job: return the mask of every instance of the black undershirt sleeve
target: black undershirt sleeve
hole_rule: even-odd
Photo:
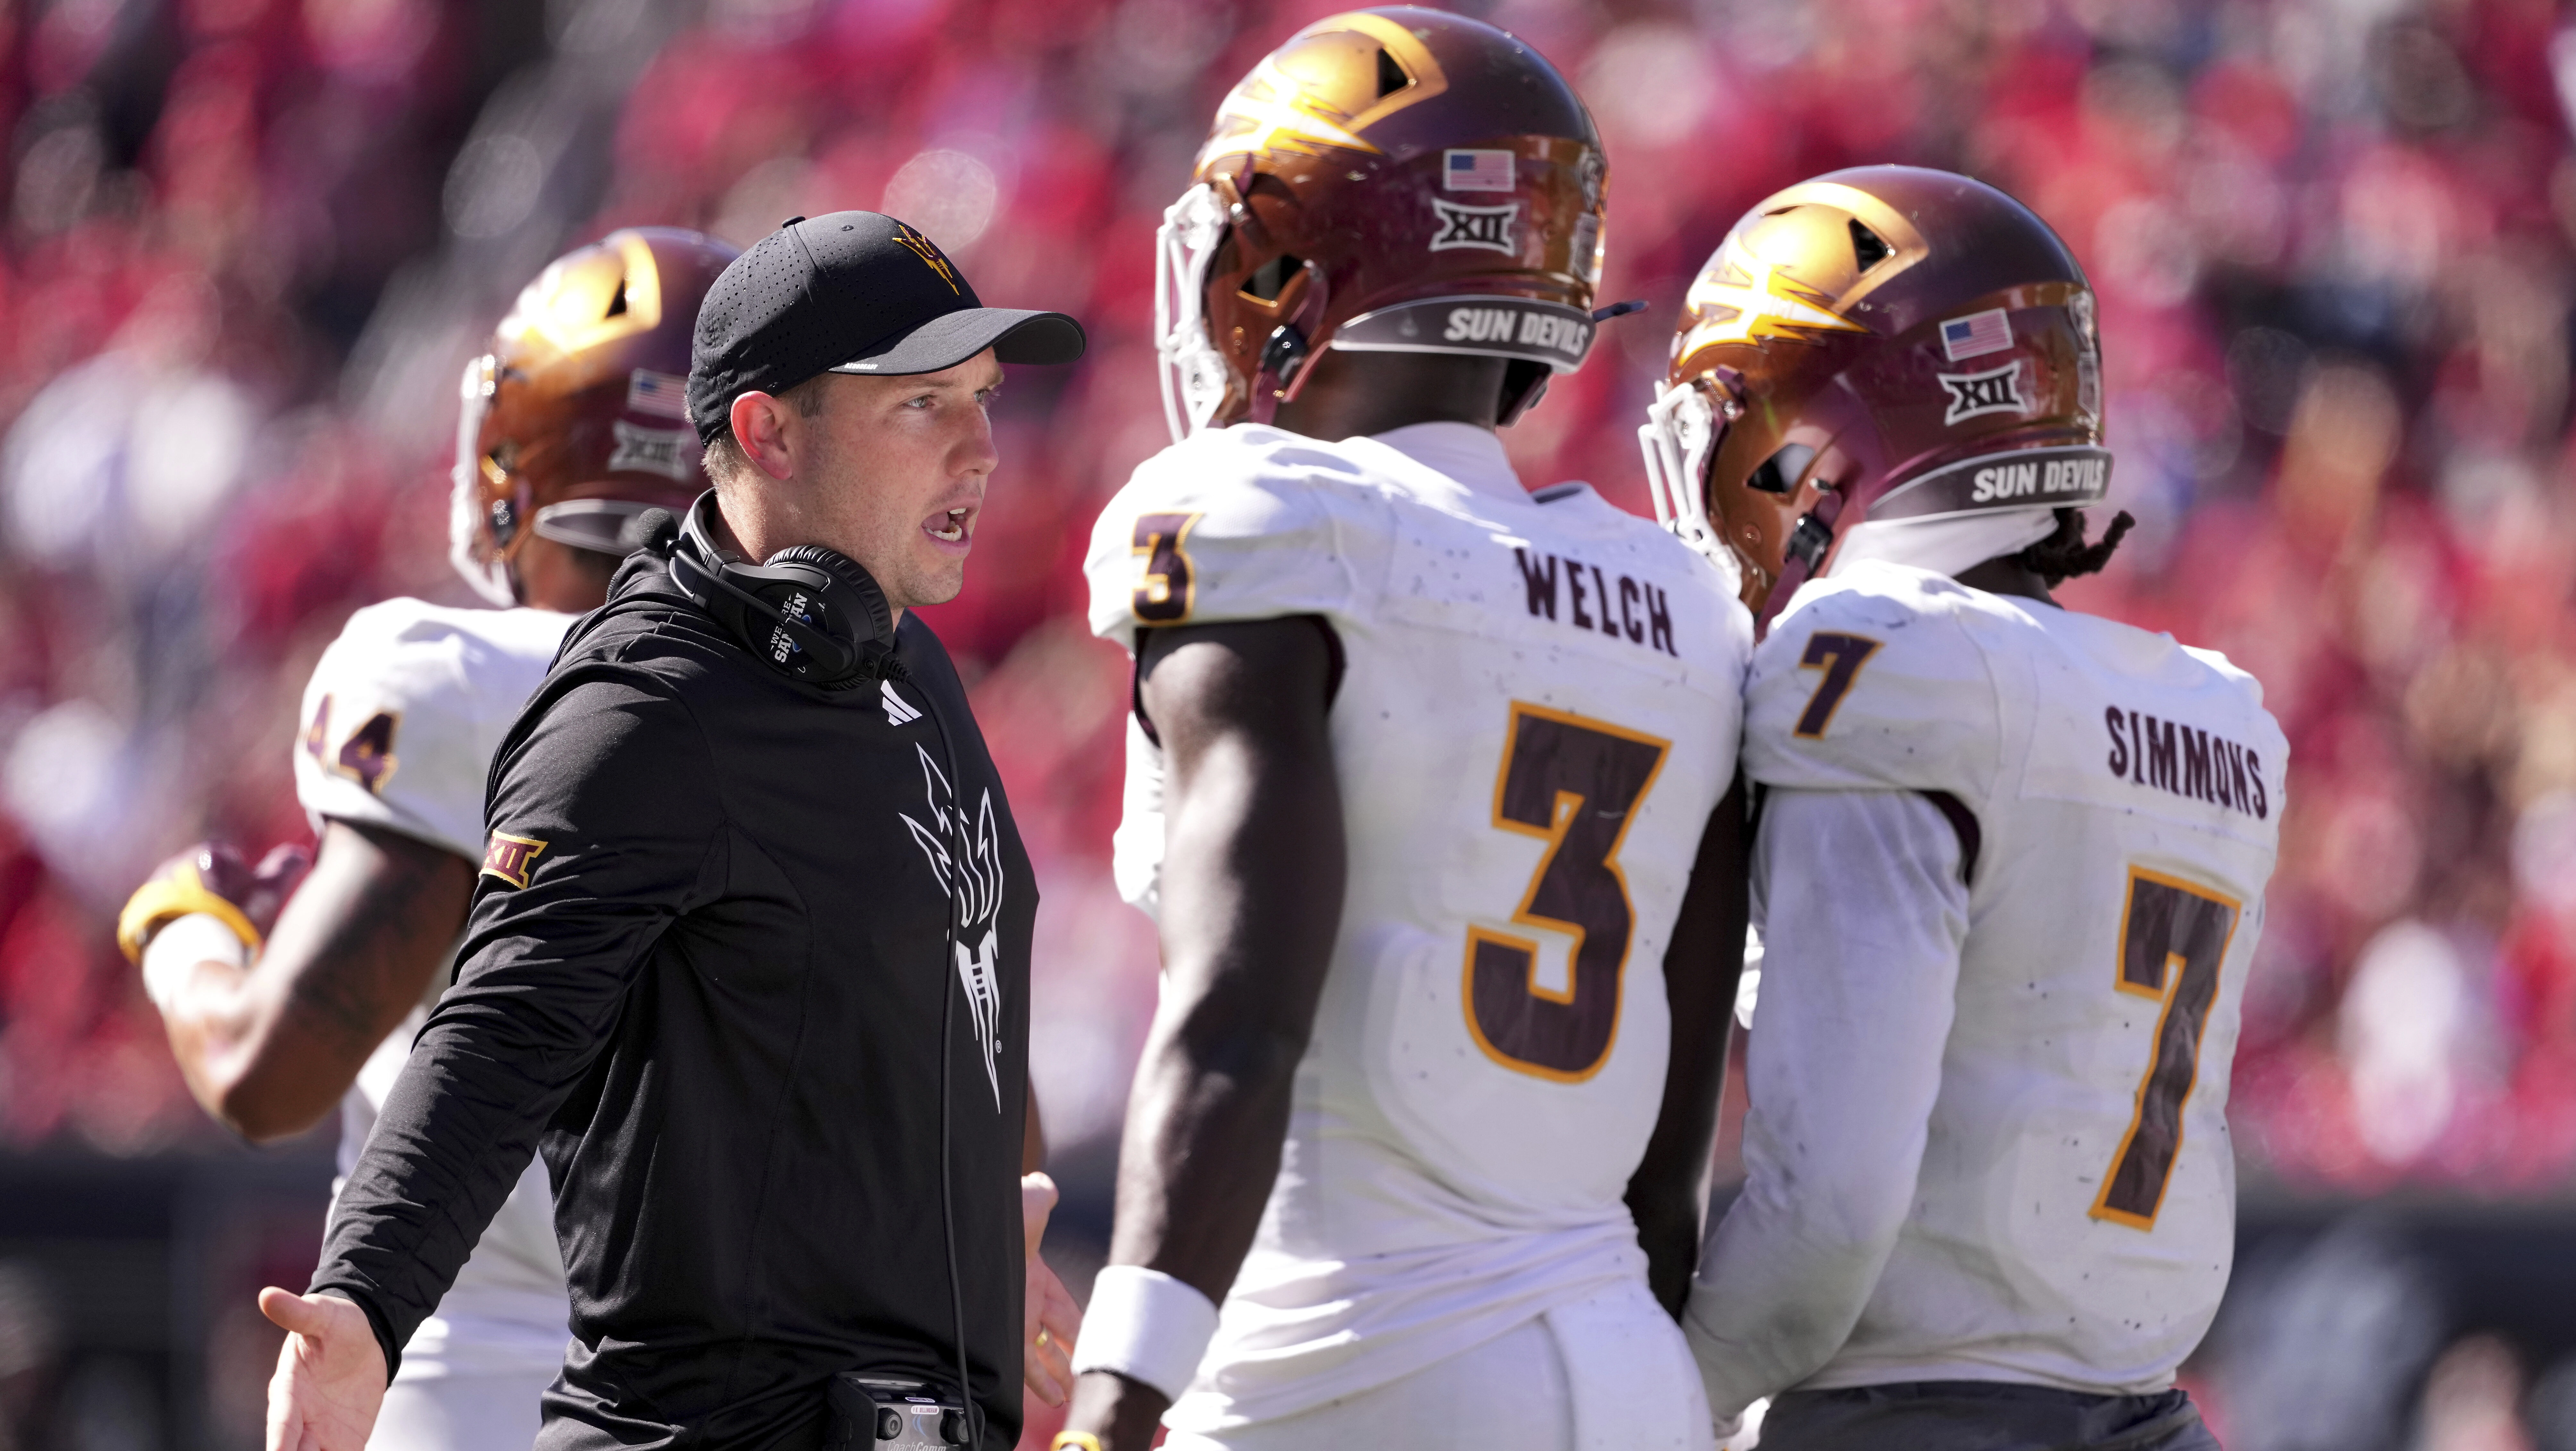
[[[722,883],[727,837],[707,743],[689,709],[662,680],[633,667],[603,666],[558,674],[511,731],[493,771],[486,823],[494,834],[459,951],[457,980],[430,1016],[334,1209],[312,1290],[341,1292],[366,1311],[384,1349],[389,1377],[410,1334],[432,1312],[533,1155],[541,1132],[608,1042],[629,987],[653,945],[679,915],[712,898]]]

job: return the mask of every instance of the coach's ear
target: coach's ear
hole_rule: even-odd
[[[735,444],[744,457],[772,479],[784,481],[794,476],[794,451],[791,440],[795,410],[784,399],[753,389],[737,396],[730,407],[729,419]]]

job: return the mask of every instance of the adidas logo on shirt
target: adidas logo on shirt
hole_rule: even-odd
[[[901,727],[919,719],[921,712],[902,699],[895,690],[891,681],[880,680],[881,698],[889,725]]]

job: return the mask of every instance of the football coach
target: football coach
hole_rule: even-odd
[[[1080,325],[1061,313],[987,309],[937,246],[893,218],[855,211],[791,220],[731,263],[697,317],[686,404],[715,486],[682,520],[651,514],[604,607],[579,621],[493,760],[487,791],[488,844],[452,986],[436,1006],[335,1206],[309,1294],[264,1290],[261,1307],[290,1332],[270,1393],[269,1447],[361,1451],[390,1372],[534,1152],[545,1156],[572,1305],[565,1366],[543,1401],[543,1451],[620,1447],[804,1448],[876,1441],[884,1416],[916,1438],[1004,1451],[1018,1436],[1024,1341],[1021,1185],[1033,875],[959,679],[936,636],[909,610],[955,597],[997,457],[986,410],[1006,364],[1069,364],[1086,346]]]

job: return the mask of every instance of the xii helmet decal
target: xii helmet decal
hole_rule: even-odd
[[[2011,413],[2017,415],[2028,411],[2018,385],[2023,366],[2017,360],[1999,368],[1971,374],[1940,373],[1935,376],[1950,396],[1943,423],[1953,424],[1990,413]]]
[[[1513,223],[1519,212],[1517,204],[1494,207],[1465,206],[1435,199],[1432,203],[1440,228],[1429,244],[1430,250],[1439,251],[1460,247],[1479,248],[1510,255],[1517,251],[1513,238]]]

